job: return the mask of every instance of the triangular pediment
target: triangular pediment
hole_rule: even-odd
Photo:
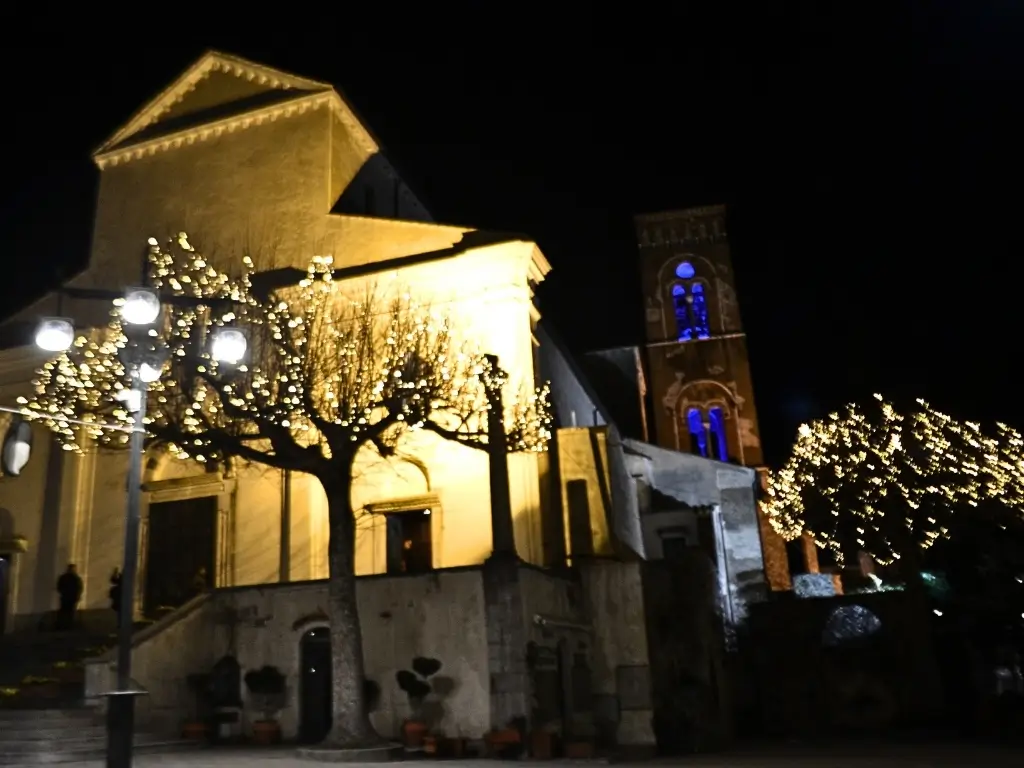
[[[210,51],[204,55],[169,86],[143,107],[96,151],[94,155],[101,155],[124,145],[131,144],[198,124],[206,120],[222,117],[227,113],[266,106],[315,93],[325,93],[333,90],[331,85],[284,72],[217,51]]]

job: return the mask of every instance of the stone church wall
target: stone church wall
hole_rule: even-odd
[[[397,687],[395,672],[409,667],[415,656],[435,657],[444,664],[439,674],[451,681],[451,691],[440,700],[441,718],[437,727],[447,734],[478,738],[490,728],[488,665],[483,590],[480,568],[447,570],[425,575],[359,578],[357,584],[366,676],[380,685],[380,702],[370,719],[382,735],[399,738],[403,720],[411,715],[407,696]],[[205,602],[159,631],[152,631],[137,644],[134,654],[135,680],[150,693],[140,711],[140,721],[173,734],[191,713],[192,699],[185,680],[189,674],[208,672],[214,661],[233,650],[244,672],[270,664],[279,668],[287,677],[287,705],[278,715],[285,738],[295,738],[299,728],[301,687],[300,644],[306,631],[327,625],[327,581],[312,582],[244,587],[216,591]],[[87,672],[87,695],[98,695],[110,681],[112,657],[98,659]],[[243,729],[260,714],[247,702],[243,719]],[[249,697],[243,686],[243,701]]]

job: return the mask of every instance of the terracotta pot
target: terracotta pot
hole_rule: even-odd
[[[182,736],[185,740],[196,741],[203,741],[207,739],[209,734],[209,727],[205,722],[197,721],[191,721],[185,723],[182,730]]]
[[[510,754],[521,744],[522,738],[520,732],[514,728],[507,728],[493,731],[485,735],[485,743],[488,756],[503,756],[506,754]]]
[[[414,749],[419,749],[423,747],[425,737],[428,729],[425,722],[414,720],[408,720],[403,723],[402,729],[405,748]]]
[[[466,749],[466,739],[464,738],[456,737],[456,738],[445,739],[445,748],[444,750],[445,756],[456,758],[461,758],[464,756]]]
[[[425,735],[423,738],[423,748],[424,754],[433,757],[438,755],[438,737],[434,735]]]
[[[542,730],[532,731],[530,738],[530,754],[534,759],[545,760],[550,760],[553,756],[552,744],[553,740],[550,732]]]
[[[279,743],[281,739],[281,730],[279,725],[276,721],[270,720],[255,721],[252,725],[252,739],[255,744],[267,746]]]

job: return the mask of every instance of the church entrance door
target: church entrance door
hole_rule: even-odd
[[[150,504],[146,554],[146,566],[144,600],[144,614],[151,617],[162,608],[176,608],[215,584],[213,580],[216,562],[217,516],[217,496]]]
[[[300,665],[301,669],[300,690],[300,716],[299,737],[303,743],[318,743],[326,736],[331,727],[333,714],[332,697],[332,658],[329,631],[328,627],[317,627],[303,634],[300,645]]]

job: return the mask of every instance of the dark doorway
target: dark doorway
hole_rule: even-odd
[[[594,555],[593,537],[589,504],[589,492],[586,480],[571,480],[566,484],[568,507],[570,547],[570,557]]]
[[[152,504],[149,508],[149,521],[147,541],[144,608],[147,616],[151,616],[161,609],[178,607],[213,585],[216,557],[217,497],[210,497]]]
[[[9,555],[0,555],[0,635],[3,635],[6,629],[5,625],[7,612],[8,599],[10,587],[10,580],[11,560]]]
[[[300,648],[301,679],[300,688],[300,717],[299,738],[304,743],[319,743],[330,731],[332,720],[332,658],[329,631],[328,627],[320,627],[307,631],[301,639]]]
[[[432,570],[433,564],[431,521],[431,510],[417,510],[386,515],[386,530],[387,574],[418,573]]]

